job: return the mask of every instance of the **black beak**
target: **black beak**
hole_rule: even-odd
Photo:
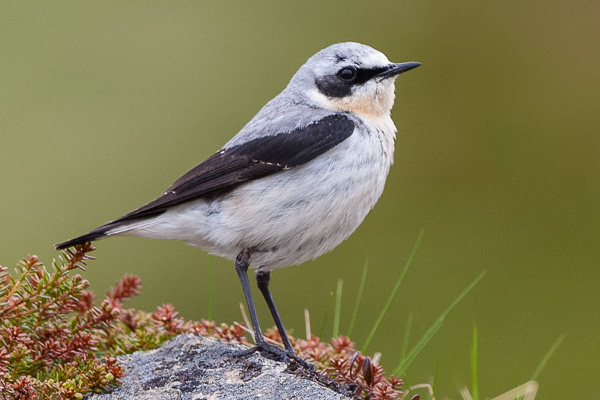
[[[404,62],[406,63],[390,64],[386,70],[378,74],[377,77],[384,78],[392,77],[402,73],[413,69],[422,65],[418,62]]]

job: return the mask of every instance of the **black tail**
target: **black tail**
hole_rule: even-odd
[[[166,209],[162,209],[146,211],[145,208],[154,203],[152,202],[149,204],[119,218],[108,222],[101,226],[85,234],[55,245],[54,247],[58,250],[79,244],[83,244],[90,241],[104,238],[109,230],[135,221],[153,217],[162,214]]]
[[[63,249],[79,244],[83,244],[87,242],[92,241],[103,238],[105,234],[111,227],[103,226],[93,230],[88,233],[63,242],[59,243],[54,246],[57,250]]]

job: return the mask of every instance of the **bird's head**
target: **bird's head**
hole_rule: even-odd
[[[398,75],[421,65],[419,62],[391,63],[384,54],[368,46],[358,43],[348,42],[333,45],[326,48],[313,55],[298,71],[292,79],[288,88],[296,91],[300,90],[306,99],[313,105],[335,111],[348,112],[370,118],[380,118],[388,115],[393,105],[394,97],[394,81]]]

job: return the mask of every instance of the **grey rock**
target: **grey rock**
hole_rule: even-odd
[[[122,385],[114,388],[108,392],[86,396],[88,400],[111,400],[132,399],[147,400],[154,399],[177,400],[206,400],[229,399],[239,400],[270,399],[307,399],[344,400],[350,398],[322,385],[330,382],[315,374],[300,369],[295,373],[288,371],[287,364],[270,360],[256,354],[246,357],[234,357],[226,353],[232,350],[238,350],[244,347],[229,344],[213,339],[191,334],[184,334],[176,337],[157,349],[118,357],[120,363],[125,367],[126,377],[122,378]]]

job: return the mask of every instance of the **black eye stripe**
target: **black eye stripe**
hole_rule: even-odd
[[[315,83],[320,92],[330,97],[336,97],[340,98],[350,95],[352,92],[352,87],[354,86],[363,84],[377,76],[379,74],[388,70],[388,67],[372,68],[357,68],[353,66],[349,66],[345,67],[341,67],[336,74],[323,76],[316,78]],[[344,79],[340,76],[343,69],[353,69],[355,72],[353,79]]]
[[[380,67],[382,68],[375,68],[367,69],[361,68],[356,70],[356,76],[353,82],[355,84],[363,84],[371,79],[377,75],[387,70],[389,68],[385,67]]]

